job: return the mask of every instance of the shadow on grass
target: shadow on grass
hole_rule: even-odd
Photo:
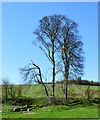
[[[40,108],[54,105],[58,105],[58,107],[54,108],[60,111],[63,109],[63,110],[67,110],[79,107],[80,106],[84,107],[89,106],[98,106],[100,102],[100,98],[94,98],[89,100],[89,101],[86,99],[74,99],[71,101],[69,103],[69,100],[67,105],[66,105],[62,102],[64,101],[60,99],[60,100],[57,99],[55,103],[56,104],[49,104],[48,99],[41,98],[37,99],[27,98],[19,98],[21,99],[10,100],[12,99],[7,100],[9,101],[7,102],[13,106],[23,106],[27,105],[27,109],[28,107],[28,106],[32,105],[36,105],[36,109],[37,107]],[[62,107],[59,107],[60,104]]]

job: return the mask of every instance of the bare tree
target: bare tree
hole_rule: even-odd
[[[55,66],[56,68],[55,63],[56,65],[55,61],[56,63],[55,59],[55,55],[58,49],[59,49],[59,45],[57,40],[57,36],[59,35],[61,27],[61,23],[63,19],[63,16],[59,15],[54,15],[52,16],[47,16],[43,17],[40,21],[40,23],[38,27],[35,31],[34,33],[37,37],[37,38],[41,44],[39,45],[40,49],[44,52],[49,61],[51,62],[52,66],[52,72],[53,70],[52,75],[52,94],[50,95],[54,96],[54,92],[55,78],[56,72],[55,68],[56,70]]]
[[[36,82],[37,83],[42,84],[43,87],[46,95],[48,98],[48,93],[47,88],[42,79],[42,76],[40,67],[37,65],[32,61],[30,62],[32,63],[23,68],[20,68],[21,74],[23,74],[24,78],[24,81],[27,81],[28,79],[28,83]]]
[[[2,80],[5,92],[5,100],[9,99],[8,98],[9,90],[9,80],[8,79],[4,79]]]
[[[73,78],[75,76],[82,75],[83,73],[83,59],[84,61],[83,57],[84,59],[83,54],[83,42],[81,41],[81,37],[78,35],[77,24],[73,21],[65,17],[60,33],[60,37],[58,39],[59,45],[60,43],[60,52],[62,57],[62,61],[61,63],[63,62],[64,67],[64,71],[65,85],[64,92],[65,98],[65,102],[67,105],[67,92],[68,84],[68,80],[70,77],[72,73]]]
[[[39,44],[39,48],[43,51],[48,59],[52,65],[52,94],[50,94],[54,97],[55,79],[55,75],[59,73],[61,71],[64,76],[64,90],[65,102],[67,105],[67,94],[68,84],[68,80],[72,75],[72,77],[82,75],[83,73],[83,43],[81,40],[81,38],[78,33],[77,26],[78,26],[74,21],[69,19],[65,16],[61,15],[54,15],[50,16],[46,16],[41,19],[38,27],[34,32],[34,33],[36,36]],[[48,92],[45,85],[42,80],[41,70],[39,66],[38,66],[32,62],[32,67],[21,69],[24,74],[25,78],[25,79],[29,79],[29,81],[32,81],[33,79],[37,82],[42,84],[44,88],[46,94],[48,97]],[[55,54],[58,53],[59,51],[59,54]],[[57,58],[59,59],[56,59]]]

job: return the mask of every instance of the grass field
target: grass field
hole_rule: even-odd
[[[98,118],[98,110],[97,106],[93,107],[95,106],[83,106],[71,107],[59,105],[57,105],[53,106],[43,107],[42,109],[40,108],[35,109],[30,112],[31,111],[27,112],[26,111],[24,112],[7,112],[3,113],[3,118]]]
[[[5,102],[7,103],[3,103],[2,108],[3,112],[2,115],[3,118],[98,118],[98,103],[94,102],[93,104],[82,104],[80,103],[73,106],[74,105],[68,106],[62,105],[58,105],[46,106],[41,108],[37,107],[37,108],[32,110],[32,111],[15,112],[11,112],[12,109],[19,106],[13,106],[9,103],[11,102]],[[44,91],[42,87],[43,86],[36,84],[38,85],[33,85],[29,86],[23,85],[22,88],[22,96],[27,98],[32,98],[33,100],[33,104],[36,105],[41,105],[47,102],[46,95],[45,97]],[[76,98],[78,98],[86,100],[87,98],[84,93],[87,89],[87,86],[83,85],[75,85],[73,84],[68,86],[68,93],[69,97],[71,92],[72,96],[75,94]],[[61,84],[56,84],[55,91],[55,96],[62,99],[64,95]],[[91,86],[90,89],[92,91],[96,91],[98,90],[98,86]],[[92,97],[94,98],[98,98],[98,94],[99,93],[95,92]],[[50,94],[51,89],[51,85],[49,84],[47,84],[48,89]],[[14,86],[17,87],[19,86]]]
[[[26,97],[37,98],[42,98],[46,97],[44,91],[43,87],[41,85],[37,84],[33,85],[22,85],[22,95]],[[68,91],[69,95],[71,93],[81,93],[86,91],[87,90],[87,86],[85,85],[77,85],[71,84],[69,85],[68,86]],[[55,84],[55,96],[59,97],[63,97],[64,95],[62,88],[62,84]],[[98,86],[92,86],[91,85],[90,90],[98,90]],[[50,95],[51,89],[51,84],[49,84],[46,85],[47,87]],[[18,87],[20,85],[15,85],[15,87]]]

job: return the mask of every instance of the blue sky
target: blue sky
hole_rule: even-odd
[[[65,15],[71,19],[78,23],[78,28],[79,32],[82,37],[82,40],[84,44],[84,49],[85,55],[84,53],[85,58],[84,69],[84,74],[82,78],[85,79],[96,81],[98,81],[98,3],[94,2],[78,3],[79,2],[73,3],[69,3],[65,2],[61,3],[37,3],[31,2],[33,3],[23,2],[10,3],[2,3],[2,78],[7,78],[13,83],[22,83],[22,78],[20,74],[19,69],[30,63],[31,59],[42,68],[42,72],[44,75],[48,67],[50,67],[50,63],[49,62],[41,50],[32,44],[32,41],[35,40],[35,35],[34,37],[33,32],[37,27],[39,23],[39,20],[45,16],[56,14],[60,14]]]

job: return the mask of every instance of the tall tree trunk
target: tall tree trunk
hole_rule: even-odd
[[[53,68],[53,74],[52,87],[52,96],[54,96],[54,92],[55,84],[55,66],[54,53],[54,39],[52,42],[52,56]]]
[[[67,46],[66,39],[64,39],[64,47],[65,61],[65,77],[64,75],[65,79],[65,86],[64,90],[65,102],[66,106],[68,102],[67,96],[69,95],[67,94],[68,88],[68,83],[69,69],[69,64],[68,60],[67,49],[68,49]]]
[[[66,106],[68,102],[67,98],[68,98],[67,90],[68,92],[68,69],[66,65],[65,68],[65,85],[64,92],[65,100],[65,104]]]

